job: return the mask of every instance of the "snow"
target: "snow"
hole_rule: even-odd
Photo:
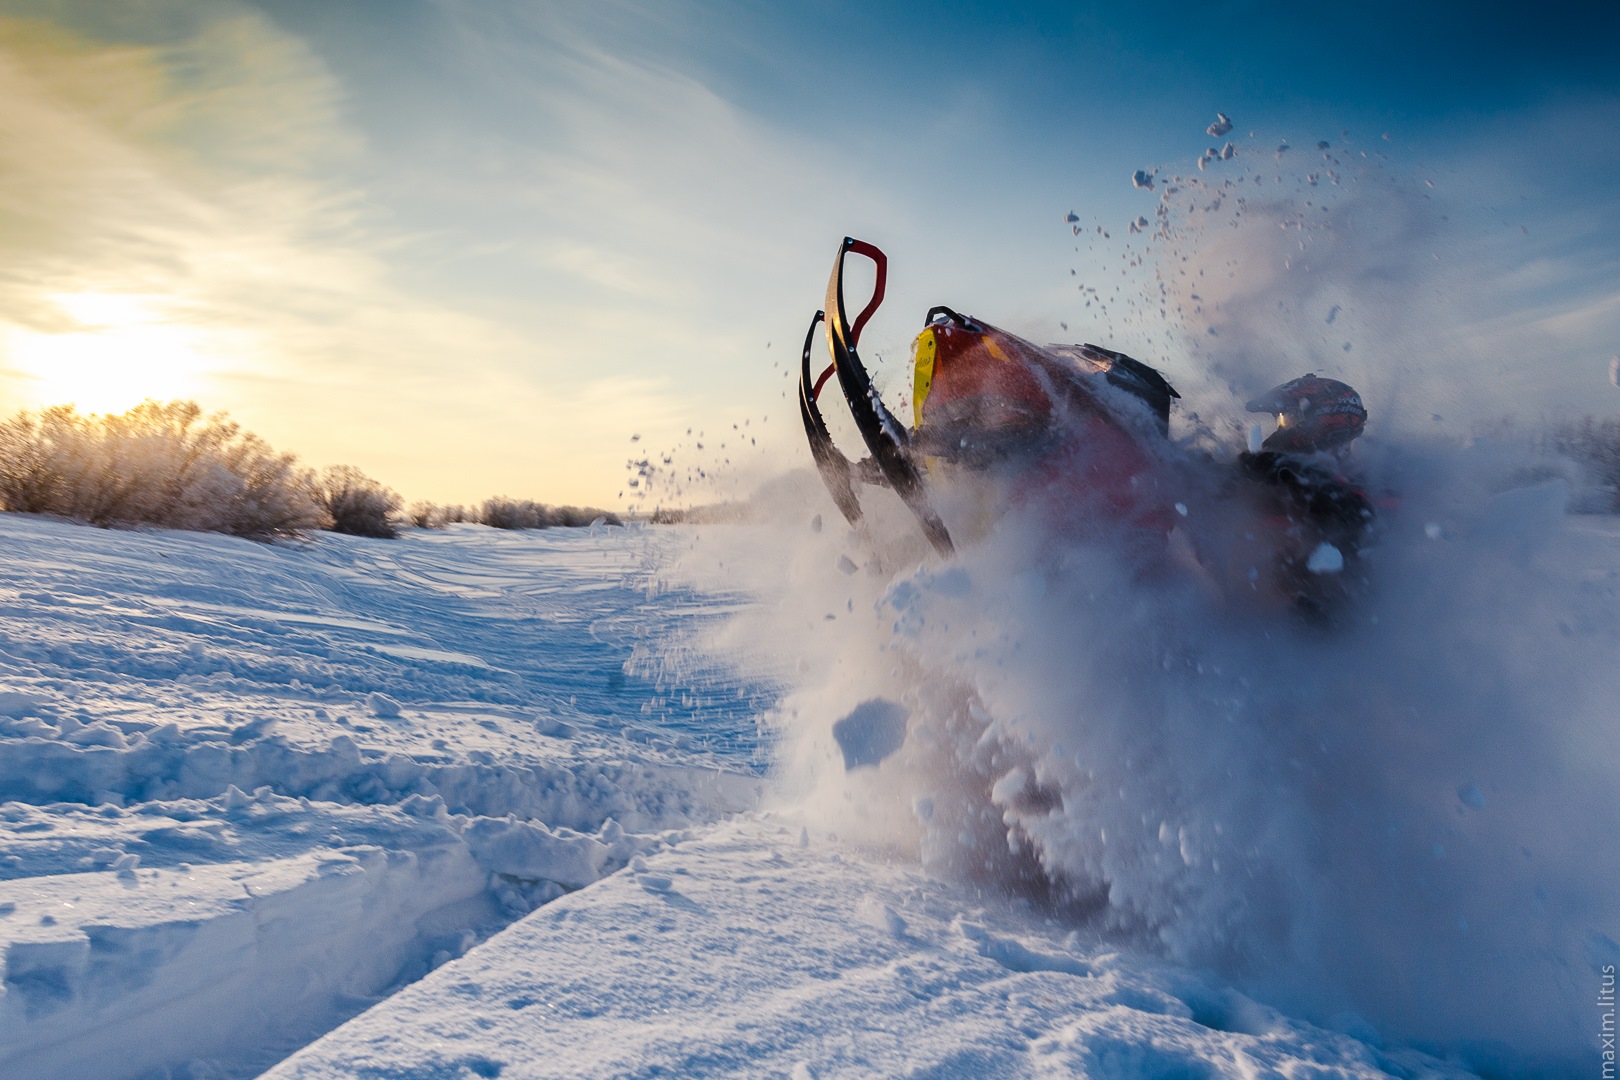
[[[1588,1000],[1620,929],[1603,885],[1614,880],[1612,716],[1620,531],[1612,519],[1568,519],[1559,483],[1439,498],[1417,475],[1380,569],[1388,586],[1338,638],[1287,640],[1275,622],[1210,614],[1199,591],[1130,581],[1107,550],[1052,549],[1016,515],[947,565],[933,559],[903,505],[874,500],[865,534],[834,525],[809,474],[783,486],[770,524],[512,533],[465,525],[383,541],[339,537],[271,546],[194,533],[101,531],[23,515],[0,515],[0,963],[0,1075],[46,1078],[717,1075],[1456,1076],[1561,1071],[1587,1059]],[[1210,512],[1198,490],[1186,491],[1189,523]]]
[[[1345,566],[1343,553],[1331,543],[1323,542],[1313,550],[1307,560],[1307,570],[1314,574],[1334,574],[1342,572]]]
[[[1312,1028],[1186,972],[1119,954],[1021,907],[987,902],[969,890],[931,878],[906,861],[879,857],[812,830],[804,847],[796,823],[766,814],[737,820],[553,904],[277,1066],[267,1078],[297,1080],[399,1076],[601,1077],[606,1076],[1020,1076],[1091,1075],[1125,1078],[1173,1075],[1465,1076],[1410,1051],[1382,1051],[1341,1033]]]
[[[19,515],[0,515],[6,619],[0,626],[0,819],[0,1076],[77,1077],[168,1075],[248,1076],[535,908],[758,800],[762,759],[749,689],[713,672],[697,687],[668,677],[635,651],[659,627],[707,618],[720,601],[707,596],[695,614],[679,592],[648,601],[645,566],[669,536],[607,532],[509,533],[467,526],[393,542],[324,537],[317,543],[268,546],[203,534],[103,531]]]
[[[766,602],[739,612],[717,650],[767,641],[798,664],[772,722],[782,730],[778,790],[799,812],[850,841],[892,850],[941,879],[1005,889],[1128,952],[1174,962],[1301,1021],[1359,1033],[1385,1046],[1420,1045],[1494,1074],[1567,1073],[1593,1052],[1581,1005],[1598,977],[1587,950],[1620,929],[1620,904],[1606,887],[1620,872],[1610,837],[1620,828],[1612,795],[1620,764],[1611,724],[1620,678],[1611,660],[1619,643],[1620,547],[1611,519],[1568,518],[1565,483],[1500,488],[1518,469],[1486,447],[1402,449],[1400,505],[1362,564],[1373,590],[1328,634],[1232,604],[1191,581],[1134,577],[1128,552],[1010,512],[948,564],[931,561],[903,507],[874,492],[861,531],[806,530],[801,497],[784,497],[763,539],[705,535],[676,581],[753,580]],[[906,740],[873,766],[847,722],[878,704],[905,717]],[[936,485],[936,503],[964,539],[983,506]],[[1191,488],[1180,495],[1190,527],[1220,511],[1210,492]],[[831,569],[840,553],[865,564],[856,576]],[[1316,570],[1334,574],[1332,552],[1322,552]],[[1391,476],[1397,464],[1361,463]]]

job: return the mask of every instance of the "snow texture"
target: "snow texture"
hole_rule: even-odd
[[[1296,1075],[1448,1077],[1568,1061],[1580,1038],[1559,1024],[1614,937],[1594,793],[1611,759],[1597,728],[1575,739],[1613,688],[1583,668],[1615,643],[1620,530],[1608,519],[1569,526],[1557,488],[1508,494],[1472,514],[1424,506],[1445,537],[1396,547],[1389,572],[1410,584],[1367,614],[1409,630],[1382,644],[1370,621],[1331,641],[1265,639],[1278,625],[1222,622],[1181,594],[1132,583],[1080,548],[1054,563],[1017,530],[949,565],[878,562],[852,533],[802,525],[513,535],[469,526],[387,542],[337,537],[286,547],[167,532],[104,532],[19,515],[0,516],[8,616],[0,646],[1,1076],[94,1078],[657,1075]],[[1470,654],[1392,661],[1394,646],[1472,627]],[[871,524],[906,549],[907,511],[878,503]],[[761,713],[781,743],[779,776],[763,786]],[[1533,733],[1517,696],[1534,691],[1558,707]],[[1542,653],[1511,659],[1562,621],[1560,665]],[[1488,566],[1496,594],[1455,594]],[[1457,977],[1479,980],[1471,997],[1437,998]],[[1466,599],[1469,619],[1434,624]],[[1478,987],[1520,986],[1511,1003]]]
[[[277,1066],[265,1080],[346,1080],[387,1076],[603,1077],[608,1076],[1056,1076],[1289,1075],[1458,1077],[1466,1074],[1409,1050],[1380,1050],[1351,1036],[1310,1026],[1181,969],[1130,957],[1030,911],[924,875],[917,867],[862,853],[815,831],[803,847],[794,821],[768,816],[736,821],[551,905]]]
[[[699,687],[670,680],[636,650],[674,625],[713,616],[678,593],[648,600],[645,567],[668,536],[570,531],[518,534],[465,526],[386,543],[331,536],[314,543],[270,546],[197,533],[110,532],[9,513],[0,516],[6,613],[0,640],[0,1075],[24,1077],[249,1076],[541,904],[679,842],[694,828],[754,804],[761,789],[751,690],[712,672]]]

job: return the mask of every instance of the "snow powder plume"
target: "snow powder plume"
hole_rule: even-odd
[[[973,521],[984,536],[946,563],[933,558],[908,512],[887,492],[867,489],[864,527],[848,529],[808,469],[774,486],[756,527],[701,536],[678,575],[747,583],[769,601],[738,612],[717,644],[770,669],[787,688],[776,713],[782,797],[848,838],[917,855],[936,872],[1029,896],[1098,935],[1213,972],[1277,1006],[1367,1039],[1410,1042],[1490,1071],[1565,1070],[1591,1051],[1589,999],[1619,952],[1617,748],[1620,534],[1612,520],[1568,517],[1571,483],[1511,444],[1461,438],[1431,416],[1510,409],[1517,389],[1488,394],[1468,372],[1530,341],[1534,327],[1507,328],[1487,339],[1475,324],[1486,271],[1436,267],[1443,215],[1399,168],[1317,143],[1317,155],[1221,155],[1194,179],[1161,176],[1156,223],[1121,258],[1142,271],[1134,319],[1153,321],[1164,351],[1154,357],[1185,396],[1171,429],[1180,451],[1214,453],[1211,472],[1189,472],[1176,497],[1188,535],[1221,506],[1219,467],[1245,445],[1247,396],[1308,369],[1355,384],[1373,414],[1357,465],[1383,499],[1383,534],[1364,558],[1370,586],[1331,630],[1250,605],[1192,565],[1150,574],[1104,530],[1082,536],[1015,512],[988,524],[938,491],[948,522]],[[1110,329],[1145,336],[1127,317]]]

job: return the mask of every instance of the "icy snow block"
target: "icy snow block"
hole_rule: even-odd
[[[401,707],[398,701],[381,692],[373,692],[367,695],[366,702],[374,716],[380,719],[398,719],[401,715]]]
[[[463,837],[478,863],[489,871],[522,880],[550,880],[568,888],[578,888],[600,879],[609,848],[595,838],[562,829],[554,833],[543,825],[508,819],[478,818],[464,831]]]
[[[876,766],[900,747],[904,741],[907,717],[904,709],[896,703],[882,699],[872,699],[858,705],[854,710],[833,725],[833,735],[843,753],[846,771],[865,766]]]
[[[1324,541],[1312,552],[1307,561],[1307,569],[1314,574],[1330,574],[1342,572],[1345,565],[1343,554],[1337,547]]]

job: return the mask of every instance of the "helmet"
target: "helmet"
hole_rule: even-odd
[[[1347,384],[1310,373],[1274,388],[1245,404],[1248,411],[1276,413],[1279,427],[1263,444],[1266,450],[1301,453],[1342,450],[1363,431],[1368,415],[1357,392]]]

